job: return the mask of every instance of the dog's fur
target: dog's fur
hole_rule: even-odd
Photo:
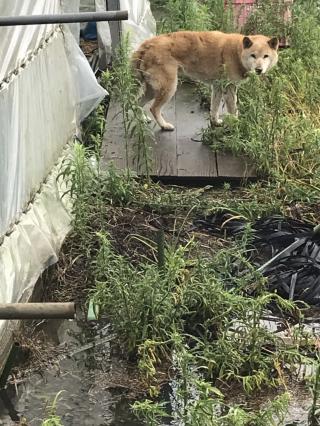
[[[159,125],[164,130],[173,130],[175,126],[165,121],[161,113],[161,109],[172,97],[176,90],[179,70],[193,79],[202,81],[212,85],[211,108],[210,114],[212,123],[217,125],[221,123],[218,113],[221,100],[223,96],[229,113],[237,115],[237,102],[236,85],[232,83],[244,79],[250,70],[262,75],[276,64],[278,59],[278,39],[261,35],[245,36],[238,34],[227,34],[216,31],[204,32],[182,31],[173,33],[156,36],[143,42],[133,56],[133,66],[144,86],[144,102],[153,99],[150,111]],[[221,84],[215,84],[216,80],[229,80],[231,84],[226,85],[224,89]]]

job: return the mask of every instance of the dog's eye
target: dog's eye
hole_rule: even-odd
[[[251,57],[255,59],[256,59],[256,55],[255,54],[251,54]]]
[[[264,57],[265,59],[269,57],[270,56],[266,54],[265,56],[264,54]]]

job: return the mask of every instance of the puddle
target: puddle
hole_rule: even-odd
[[[61,355],[51,361],[52,366],[40,373],[35,373],[24,382],[16,386],[10,385],[6,391],[0,391],[0,425],[14,425],[19,418],[27,418],[27,426],[38,426],[46,416],[47,405],[52,403],[57,394],[62,390],[57,407],[57,414],[61,417],[63,426],[92,426],[101,425],[118,426],[122,425],[131,426],[140,426],[145,424],[135,418],[130,409],[130,402],[126,395],[127,375],[126,366],[112,354],[111,343],[113,336],[108,326],[88,326],[88,324],[74,321],[50,321],[42,322],[41,326],[47,341],[61,349]],[[289,390],[292,396],[290,405],[284,426],[308,426],[308,411],[311,405],[311,395],[304,386],[292,386]],[[249,400],[244,399],[242,392],[232,392],[227,399],[227,403],[248,405]],[[262,392],[255,396],[255,404],[262,405],[276,395],[271,392]],[[171,386],[167,385],[163,397],[169,401],[173,410],[172,397],[175,386],[174,380]],[[276,323],[269,319],[266,323],[268,328],[276,327]],[[320,326],[312,321],[311,327],[314,332],[316,327]]]
[[[20,417],[25,417],[28,425],[36,426],[40,425],[45,416],[47,404],[51,404],[58,392],[62,391],[57,407],[57,414],[61,417],[63,426],[76,426],[117,425],[135,426],[142,425],[132,414],[129,401],[126,399],[124,390],[116,387],[112,388],[105,378],[107,374],[116,367],[111,359],[110,340],[112,336],[108,328],[96,329],[84,327],[74,321],[49,321],[44,324],[44,330],[49,341],[63,348],[61,359],[53,361],[53,366],[40,374],[35,373],[25,382],[16,387],[11,385],[0,397],[0,425],[14,425],[16,420]]]

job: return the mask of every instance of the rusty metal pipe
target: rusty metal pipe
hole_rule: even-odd
[[[71,302],[72,303],[20,303],[4,304],[0,304],[0,320],[13,320],[36,319],[74,319],[76,313],[75,304]]]
[[[90,12],[74,13],[58,14],[36,15],[8,16],[0,16],[0,26],[36,25],[43,24],[51,24],[74,23],[87,22],[110,21],[120,21],[128,19],[128,11],[110,11],[106,12]]]

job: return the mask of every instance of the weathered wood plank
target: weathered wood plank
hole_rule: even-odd
[[[200,108],[199,101],[194,93],[193,86],[185,84],[177,91],[176,100],[177,130],[177,168],[179,177],[209,177],[207,178],[217,177],[216,158],[215,154],[211,149],[200,142],[200,135],[201,129],[208,126],[208,115]]]
[[[174,97],[166,108],[163,113],[166,120],[175,125],[175,130],[170,132],[161,130],[157,124],[154,125],[155,135],[155,140],[152,144],[153,152],[154,172],[154,176],[165,176],[172,177],[177,176],[177,136],[176,101]]]
[[[226,178],[244,178],[242,179],[256,177],[256,172],[254,166],[250,165],[250,162],[244,157],[236,157],[231,154],[225,153],[217,153],[217,162],[218,176]]]
[[[123,169],[128,168],[138,173],[142,173],[138,168],[134,146],[134,141],[130,140],[126,146],[124,129],[122,116],[120,112],[120,107],[115,103],[111,103],[108,113],[106,128],[102,149],[102,156],[105,165],[113,163],[116,168]],[[152,165],[150,173],[154,176],[177,176],[176,146],[176,130],[172,132],[164,132],[160,130],[156,124],[152,122],[151,125],[154,130],[154,141],[150,142]],[[176,126],[176,119],[175,100],[173,99],[166,109],[165,114],[166,118]],[[148,107],[146,107],[146,111],[149,115]]]
[[[242,178],[255,177],[255,170],[245,158],[238,158],[226,153],[216,153],[200,142],[200,130],[208,125],[208,114],[200,106],[191,84],[184,84],[179,88],[175,97],[166,107],[163,112],[166,119],[175,125],[175,130],[171,132],[162,132],[154,121],[150,124],[154,132],[154,140],[151,144],[152,167],[150,171],[151,176],[161,177],[194,178]],[[119,105],[112,103],[109,109],[106,130],[102,150],[102,155],[106,165],[112,162],[118,169],[124,169],[128,167],[139,174],[143,172],[137,168],[136,154],[133,141],[129,141],[126,147],[123,122]],[[145,111],[150,114],[148,104]]]

